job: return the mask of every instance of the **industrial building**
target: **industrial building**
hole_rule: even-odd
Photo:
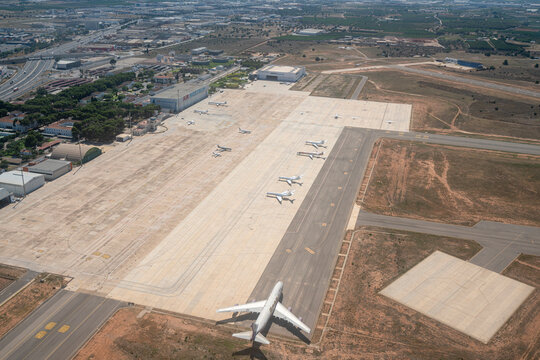
[[[45,176],[41,174],[32,173],[21,171],[10,171],[0,174],[0,187],[12,193],[17,196],[24,196],[32,192],[45,184]]]
[[[174,113],[179,112],[195,104],[208,96],[208,90],[209,88],[207,84],[195,83],[183,83],[164,90],[151,97],[151,103],[161,106],[162,109],[167,109]]]
[[[74,144],[60,144],[54,149],[51,154],[51,158],[55,159],[73,161],[85,163],[102,154],[99,148],[81,144],[82,145]]]
[[[56,68],[59,70],[67,70],[78,67],[81,65],[81,61],[79,60],[59,60],[56,64]]]
[[[192,49],[191,52],[192,55],[199,55],[204,53],[208,50],[207,49],[206,47],[200,47],[198,48]]]
[[[271,65],[267,65],[257,71],[257,76],[259,80],[269,80],[291,82],[295,82],[305,75],[305,68],[300,66],[289,66]]]
[[[23,170],[28,172],[40,174],[44,175],[46,181],[50,181],[55,179],[65,174],[72,170],[72,166],[71,162],[67,161],[58,160],[52,159],[48,159],[35,165],[23,168]]]
[[[324,33],[324,30],[320,29],[317,29],[309,28],[307,29],[303,29],[301,30],[296,33],[297,35],[306,36],[312,36]]]
[[[11,203],[12,203],[13,199],[12,193],[5,189],[0,187],[0,208]]]

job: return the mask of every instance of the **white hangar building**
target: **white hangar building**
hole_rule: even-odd
[[[184,83],[168,88],[158,93],[151,97],[151,103],[161,106],[161,108],[169,110],[176,113],[182,111],[207,97],[209,88],[207,84],[195,83]]]
[[[267,65],[258,70],[257,75],[259,80],[269,80],[291,82],[295,82],[305,75],[305,68],[300,66],[289,66],[271,65]]]
[[[17,196],[24,196],[29,193],[35,190],[44,185],[45,181],[45,177],[41,174],[31,173],[24,171],[11,171],[0,174],[0,187],[3,188]]]

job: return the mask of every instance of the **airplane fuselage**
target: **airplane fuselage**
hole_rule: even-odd
[[[273,315],[273,314],[282,294],[283,284],[281,281],[278,281],[274,287],[263,308],[260,312],[256,320],[252,325],[252,329],[253,333],[252,338],[253,342],[257,334],[266,328]]]

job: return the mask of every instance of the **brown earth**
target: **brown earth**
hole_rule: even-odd
[[[369,78],[361,94],[361,99],[377,101],[408,103],[413,105],[411,128],[417,131],[426,131],[444,133],[472,134],[540,140],[540,107],[537,100],[512,95],[493,90],[479,89],[472,87],[464,88],[463,84],[454,84],[427,77],[389,70],[378,70],[359,73]]]
[[[0,337],[5,334],[14,327],[31,312],[43,303],[63,286],[66,285],[62,276],[43,273],[37,276],[33,282],[0,307]]]
[[[290,89],[293,90],[310,92],[310,95],[315,96],[349,99],[361,80],[361,76],[351,75],[329,75],[316,73],[312,73],[303,78]]]
[[[365,197],[363,206],[368,212],[470,226],[481,220],[487,220],[526,225],[540,226],[538,195],[540,191],[540,157],[450,147],[414,142],[384,139]]]
[[[6,287],[25,273],[27,271],[24,269],[10,266],[6,265],[0,264],[0,291]]]

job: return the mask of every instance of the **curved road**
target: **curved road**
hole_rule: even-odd
[[[51,69],[54,63],[54,60],[33,60],[26,63],[22,70],[19,70],[17,74],[9,81],[0,86],[0,100],[7,101],[14,99],[31,90],[35,87],[40,79],[41,74],[46,71]],[[19,90],[14,91],[15,87]]]

